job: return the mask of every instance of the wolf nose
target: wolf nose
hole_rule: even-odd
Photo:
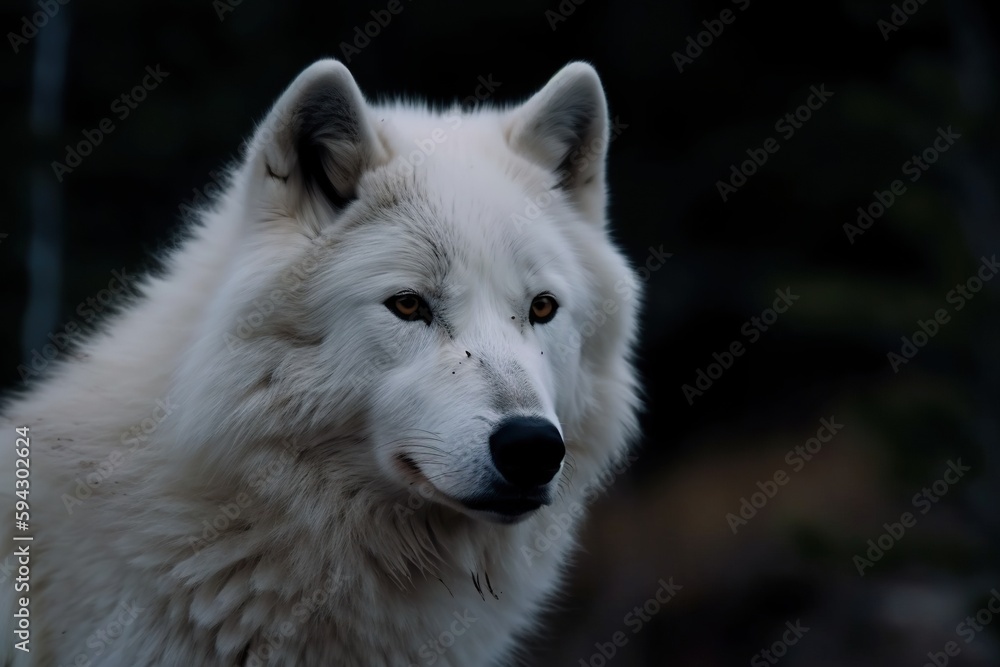
[[[489,441],[491,454],[494,464],[505,480],[512,485],[528,489],[541,486],[551,481],[558,471],[565,452],[564,444],[556,427],[548,420],[535,417],[514,417],[504,421],[491,435]]]

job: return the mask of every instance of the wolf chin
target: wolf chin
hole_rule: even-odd
[[[508,664],[537,626],[564,573],[584,506],[627,460],[639,402],[633,357],[639,286],[607,229],[605,159],[609,132],[606,100],[596,71],[585,63],[570,63],[521,106],[437,109],[406,102],[370,105],[343,64],[325,59],[305,69],[270,110],[229,175],[226,190],[199,215],[158,274],[144,278],[137,296],[29,389],[9,399],[2,410],[4,535],[0,665],[226,665],[475,666]],[[30,457],[30,542],[13,542],[15,428],[28,426]],[[16,647],[23,597],[30,615],[29,653]],[[15,591],[19,557],[30,566],[30,580]],[[7,555],[26,544],[29,556]]]

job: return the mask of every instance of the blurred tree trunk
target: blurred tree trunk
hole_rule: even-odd
[[[58,182],[49,166],[50,157],[58,154],[57,140],[62,136],[63,103],[70,24],[69,7],[63,6],[50,19],[37,35],[35,59],[32,77],[32,95],[30,111],[30,124],[38,150],[31,169],[29,190],[30,234],[25,262],[28,291],[22,334],[22,359],[30,360],[32,351],[39,349],[48,342],[47,337],[58,327],[60,314],[64,215],[62,185]]]

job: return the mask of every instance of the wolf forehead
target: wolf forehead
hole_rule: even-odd
[[[573,214],[559,185],[557,174],[534,163],[512,150],[505,136],[502,114],[493,110],[463,112],[457,109],[436,114],[427,108],[398,106],[373,114],[380,119],[375,128],[381,148],[386,152],[385,162],[359,174],[355,194],[365,215],[355,218],[355,223],[382,215],[433,225],[436,221],[447,225],[446,234],[460,233],[465,229],[508,236],[537,233],[542,225],[553,217]]]
[[[571,243],[556,226],[539,222],[531,229],[522,229],[494,208],[477,202],[455,202],[447,206],[433,194],[409,200],[401,198],[389,206],[379,203],[369,205],[362,191],[350,210],[345,212],[342,226],[335,223],[313,242],[324,248],[319,260],[331,274],[353,276],[358,282],[351,286],[331,275],[328,280],[318,271],[322,290],[337,284],[337,290],[359,294],[379,293],[382,298],[403,290],[415,290],[420,296],[436,302],[463,301],[491,295],[501,303],[528,300],[544,291],[556,293],[569,299],[567,286],[572,280],[581,281],[583,268],[569,249]],[[488,224],[478,224],[480,218],[489,218]]]
[[[541,203],[550,205],[540,208],[534,203],[541,198],[514,181],[505,181],[502,170],[487,159],[477,160],[473,158],[450,164],[442,157],[443,164],[432,165],[411,176],[400,174],[392,163],[360,178],[356,201],[342,214],[340,223],[332,231],[346,238],[376,234],[389,246],[442,260],[463,262],[507,259],[531,262],[539,255],[546,255],[568,242],[557,221],[567,211],[559,205],[560,194],[554,190],[546,193]],[[469,176],[469,171],[476,172],[482,176]],[[491,171],[501,172],[497,175],[487,175]]]
[[[435,156],[414,173],[392,160],[360,177],[354,199],[319,229],[313,244],[330,249],[324,258],[344,264],[342,268],[358,275],[386,274],[411,278],[430,288],[455,278],[478,278],[483,284],[503,280],[519,287],[545,278],[547,274],[565,272],[574,255],[566,251],[574,244],[571,225],[565,225],[563,218],[572,217],[572,211],[561,203],[561,194],[555,188],[536,195],[515,176],[511,177],[501,162],[491,157],[465,153],[460,157],[444,153]]]

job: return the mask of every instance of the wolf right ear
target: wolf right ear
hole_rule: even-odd
[[[609,134],[607,103],[598,74],[591,65],[583,62],[572,62],[564,67],[537,93],[510,113],[507,126],[508,142],[514,150],[554,173],[558,180],[558,186],[567,192],[573,200],[596,219],[603,219],[602,212],[605,196],[605,160]]]
[[[369,109],[360,90],[346,67],[334,59],[325,59],[312,64],[300,74],[278,100],[252,140],[250,148],[251,155],[259,156],[261,162],[255,166],[262,178],[276,179],[291,188],[302,188],[306,193],[323,196],[334,209],[341,209],[355,197],[357,182],[364,172],[386,161],[386,152],[376,133]]]

